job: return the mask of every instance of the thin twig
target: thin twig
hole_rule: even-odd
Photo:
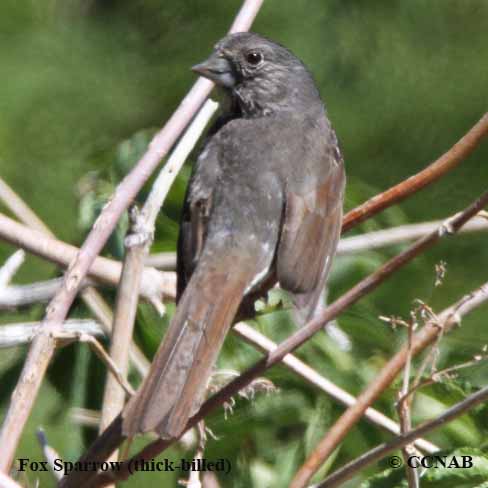
[[[421,380],[417,382],[406,392],[399,398],[398,402],[401,402],[412,395],[421,388],[440,382],[444,378],[450,378],[452,374],[460,370],[478,365],[479,363],[488,359],[488,355],[483,354],[476,356],[472,359],[463,363],[441,369],[434,372],[427,378]]]
[[[57,334],[57,339],[72,340],[77,340],[80,342],[87,343],[93,351],[107,367],[109,371],[123,389],[127,395],[132,396],[135,392],[123,374],[103,347],[94,337],[86,334],[69,334],[63,335]]]
[[[197,413],[188,422],[187,429],[202,419],[211,411],[222,404],[270,367],[279,362],[288,354],[296,349],[343,311],[371,291],[376,288],[397,270],[434,244],[443,236],[457,231],[466,222],[480,211],[488,202],[488,191],[462,212],[445,221],[437,231],[421,239],[409,248],[390,260],[343,295],[329,306],[315,318],[279,345],[274,351],[251,367],[205,402]],[[82,458],[82,460],[102,460],[106,452],[110,452],[119,445],[123,438],[121,430],[121,420],[119,416],[95,442]],[[133,458],[140,459],[150,458],[157,455],[171,444],[171,441],[159,440],[149,445]],[[72,473],[69,477],[64,479],[62,483],[63,487],[75,487],[94,482],[89,473]],[[355,405],[347,410],[360,411],[360,417],[373,401],[364,406],[364,399],[360,397]],[[122,480],[129,475],[125,462],[118,473],[110,473],[106,477],[111,476]],[[435,339],[435,332],[430,339]]]
[[[413,241],[431,233],[441,225],[443,221],[434,221],[415,224],[410,224],[398,226],[382,230],[370,232],[355,236],[341,238],[338,246],[337,255],[347,255],[355,253]],[[461,229],[459,233],[468,233],[482,231],[488,231],[488,222],[480,216],[476,216]],[[156,260],[150,262],[154,267],[158,268]]]
[[[439,329],[439,333],[434,342],[431,346],[429,351],[423,360],[418,370],[415,378],[413,382],[412,390],[414,391],[418,388],[425,371],[430,364],[433,369],[435,366],[435,362],[438,355],[438,347],[443,337],[444,330],[440,327]],[[432,323],[439,323],[436,321],[432,321]]]
[[[486,113],[455,145],[434,162],[418,173],[405,180],[382,193],[375,196],[360,206],[347,213],[344,218],[342,230],[343,233],[359,223],[378,213],[387,207],[399,202],[428,185],[438,180],[446,173],[454,168],[467,158],[488,134],[488,113]]]
[[[387,454],[393,451],[409,444],[414,440],[436,429],[457,418],[473,408],[477,405],[488,400],[488,386],[487,386],[463,400],[447,410],[440,416],[430,421],[424,423],[408,433],[397,437],[391,441],[380,445],[357,458],[350,463],[342,467],[327,478],[322,482],[314,486],[314,488],[333,488],[339,486],[363,468],[381,459]]]
[[[121,216],[128,207],[161,160],[166,155],[205,100],[213,87],[213,83],[200,77],[162,130],[155,135],[146,152],[130,172],[118,186],[112,198],[104,208],[75,258],[70,264],[64,278],[63,286],[47,307],[43,330],[32,343],[24,367],[13,395],[0,434],[0,470],[5,472],[9,470],[22,432],[33,405],[49,363],[55,351],[55,342],[51,336],[52,331],[60,323],[64,321],[84,279],[94,261],[107,241]],[[246,0],[231,27],[232,32],[248,30],[264,0]]]
[[[411,419],[411,407],[412,399],[404,396],[409,390],[411,369],[413,337],[415,327],[416,327],[415,313],[412,311],[412,316],[407,325],[407,355],[403,375],[403,381],[400,393],[400,398],[402,398],[398,403],[397,408],[400,421],[401,433],[403,435],[409,432],[412,428]],[[407,460],[413,455],[415,450],[412,444],[403,446],[402,453],[409,488],[419,488],[419,480],[418,471],[410,467]]]
[[[0,176],[0,200],[22,223],[47,235],[53,235],[49,228],[44,223]]]
[[[140,231],[149,236],[153,236],[155,229],[155,223],[160,210],[173,183],[186,160],[201,136],[211,118],[218,108],[218,104],[211,100],[207,100],[198,113],[177,145],[166,163],[160,172],[153,185],[150,193],[141,212]]]
[[[294,479],[291,488],[304,487],[313,475],[344,438],[349,431],[360,419],[366,410],[391,383],[404,366],[408,355],[408,348],[405,346],[385,365],[376,377],[358,398],[356,404],[348,409],[342,415],[330,429],[300,469]],[[441,332],[444,334],[460,323],[462,318],[488,299],[488,282],[478,289],[464,297],[455,304],[438,315],[437,320],[428,322],[412,339],[412,355],[416,355],[434,342]]]
[[[41,322],[29,322],[23,323],[8,324],[0,326],[0,349],[12,347],[31,342],[40,331],[41,326]],[[80,319],[71,319],[64,322],[60,332],[68,334],[86,334],[92,336],[105,336],[104,331],[100,324],[92,320]]]

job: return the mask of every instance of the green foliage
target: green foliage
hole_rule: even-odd
[[[228,27],[240,1],[212,2],[143,0],[135,1],[40,0],[35,2],[3,1],[0,6],[0,59],[2,86],[0,93],[0,174],[62,239],[79,245],[115,188],[144,151],[155,130],[163,124],[195,79],[188,67],[205,57]],[[346,210],[417,171],[448,149],[485,112],[488,77],[486,31],[488,4],[482,0],[406,0],[300,0],[293,2],[265,1],[254,29],[287,45],[308,64],[316,79],[344,151],[348,178]],[[420,257],[342,315],[337,323],[350,341],[350,348],[341,347],[331,336],[321,333],[297,351],[299,357],[347,391],[357,395],[405,340],[405,330],[393,329],[378,319],[379,314],[408,317],[414,299],[420,298],[438,311],[486,279],[488,252],[485,233],[447,239]],[[284,488],[311,449],[344,409],[280,365],[265,375],[280,389],[277,393],[256,393],[254,400],[237,399],[232,414],[217,410],[207,421],[218,439],[209,441],[204,455],[209,459],[228,458],[233,466],[230,475],[220,475],[222,486]],[[39,460],[43,457],[33,433],[42,423],[50,441],[63,458],[75,459],[94,437],[96,431],[74,424],[69,414],[72,407],[99,408],[106,371],[84,345],[72,345],[56,355],[17,454]],[[486,144],[452,173],[432,187],[361,225],[354,233],[445,217],[463,207],[485,189],[488,173]],[[482,486],[486,476],[486,451],[476,450],[488,435],[487,406],[483,405],[431,435],[430,439],[453,452],[473,453],[480,461],[475,470],[427,470],[421,486]],[[481,364],[459,372],[459,379],[423,388],[416,396],[413,408],[413,424],[433,417],[487,382],[488,365]],[[488,340],[484,307],[467,318],[461,328],[441,342],[439,364],[443,367],[468,361]],[[406,246],[399,245],[335,259],[328,300],[334,299]],[[188,164],[179,176],[158,219],[153,251],[175,250],[180,209],[190,169]],[[391,436],[361,421],[321,469],[320,478]],[[286,310],[287,298],[273,292],[261,305],[255,327],[278,343],[296,330]],[[138,309],[135,338],[149,357],[156,351],[175,307],[168,303],[168,315],[161,320],[150,305],[142,303]],[[1,408],[4,412],[25,356],[25,348],[0,352]],[[230,334],[219,360],[219,368],[242,371],[262,355]],[[405,486],[404,470],[384,471],[386,463],[361,472],[349,486]],[[60,275],[56,267],[30,257],[15,278],[15,283],[28,283]],[[126,486],[175,486],[178,475],[148,473],[132,478]],[[1,313],[0,323],[40,319],[43,305]],[[105,255],[121,258],[127,223],[125,215],[104,250]],[[377,408],[394,418],[398,382],[375,403]],[[448,273],[443,286],[434,288],[434,264],[446,260]],[[162,456],[174,459],[191,457],[193,452],[177,445]],[[0,263],[13,251],[13,247],[0,243]],[[71,316],[86,316],[88,312],[78,301]],[[40,474],[41,486],[54,486],[50,474]],[[137,197],[138,204],[147,196],[150,180]],[[114,290],[102,290],[106,299],[113,305]],[[29,472],[31,487],[37,477]]]

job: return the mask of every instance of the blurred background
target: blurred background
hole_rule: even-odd
[[[26,201],[61,240],[80,245],[104,202],[142,153],[155,130],[163,125],[196,78],[188,68],[208,56],[214,43],[224,35],[241,3],[236,0],[217,2],[181,0],[2,0],[0,7],[0,176]],[[290,1],[266,0],[252,29],[289,47],[313,72],[344,151],[348,178],[346,210],[425,167],[454,144],[486,111],[488,76],[486,32],[488,4],[485,0],[369,0],[302,0]],[[422,299],[437,312],[488,279],[488,249],[485,232],[447,238],[338,318],[346,341],[321,333],[299,350],[298,356],[353,395],[359,393],[405,340],[405,331],[380,321],[379,315],[408,317],[414,299]],[[209,418],[208,424],[217,437],[208,441],[205,458],[229,458],[233,469],[229,475],[219,475],[220,487],[284,487],[310,450],[344,409],[282,367],[274,367],[267,375],[280,392],[256,395],[253,401],[240,399],[226,421],[221,409]],[[42,424],[50,441],[64,459],[76,460],[97,432],[72,420],[72,407],[100,409],[106,371],[85,345],[71,345],[56,353],[18,450],[18,457],[43,458],[34,431]],[[348,235],[399,225],[444,218],[466,206],[486,189],[488,147],[486,143],[441,181],[357,228]],[[420,390],[414,405],[414,424],[438,414],[474,388],[486,384],[488,368],[484,363],[460,372],[459,378]],[[470,360],[488,341],[486,305],[468,317],[460,328],[441,342],[439,368]],[[328,300],[335,298],[406,246],[397,245],[335,259]],[[428,437],[447,451],[460,447],[487,448],[488,409],[481,407]],[[159,218],[154,251],[174,251],[180,209],[191,164],[180,175]],[[321,476],[391,436],[361,421],[321,470]],[[27,351],[24,346],[0,351],[0,417],[6,408]],[[167,325],[148,304],[139,305],[135,339],[152,356]],[[364,471],[345,487],[403,486],[403,469],[390,474],[386,460]],[[221,368],[241,371],[260,355],[235,337],[229,337],[219,362]],[[263,313],[254,325],[277,342],[293,332],[294,326],[284,312]],[[16,285],[60,276],[59,268],[30,256],[15,278]],[[174,487],[181,475],[148,473],[135,476],[123,486]],[[41,319],[45,305],[0,312],[0,324]],[[105,248],[105,255],[121,259],[125,220]],[[27,473],[18,478],[26,486],[54,486],[50,473]],[[441,482],[425,477],[422,486],[475,486],[446,472]],[[375,405],[396,419],[394,403],[399,381]],[[178,445],[162,455],[170,459],[191,458],[193,452]],[[443,286],[434,287],[436,263],[448,263]],[[0,241],[0,264],[15,250]],[[90,316],[81,303],[77,301],[70,316]],[[113,304],[114,290],[103,289],[104,296]],[[139,195],[142,202],[149,185]]]

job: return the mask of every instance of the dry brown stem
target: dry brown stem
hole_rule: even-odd
[[[363,204],[347,213],[344,218],[342,231],[345,232],[354,226],[390,206],[401,201],[439,179],[445,174],[457,166],[471,154],[488,134],[488,113],[485,113],[481,119],[450,149],[435,161],[418,173],[370,199]]]

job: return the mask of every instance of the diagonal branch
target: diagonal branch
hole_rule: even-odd
[[[118,186],[112,198],[107,204],[98,218],[80,250],[65,274],[63,286],[51,301],[46,310],[43,329],[33,342],[28,354],[22,373],[12,397],[0,434],[0,470],[7,472],[12,462],[22,432],[35,400],[45,373],[55,350],[55,341],[52,336],[52,332],[66,317],[84,279],[90,267],[110,236],[119,218],[135,198],[137,194],[159,163],[166,155],[205,100],[213,86],[210,81],[199,78],[161,131],[157,133],[151,142],[147,151]],[[246,0],[232,25],[232,31],[242,31],[248,29],[261,7],[263,0]]]
[[[77,247],[63,242],[42,232],[27,227],[11,219],[0,213],[0,238],[11,244],[50,261],[61,266],[68,266],[80,251]],[[154,296],[160,297],[163,295],[174,298],[176,275],[171,272],[161,272],[153,268],[145,268],[141,288],[141,292],[145,298],[149,300]],[[87,274],[98,280],[115,286],[119,283],[122,267],[121,262],[98,256],[92,263]],[[82,280],[78,285],[81,289],[83,285]]]
[[[390,260],[373,273],[364,279],[330,305],[314,319],[283,342],[272,352],[251,367],[205,402],[197,413],[188,421],[187,428],[193,426],[210,412],[234,395],[253,380],[308,340],[328,322],[336,317],[348,307],[376,288],[392,274],[427,249],[431,247],[441,238],[456,231],[488,204],[488,191],[464,210],[444,222],[438,230],[421,239],[409,248]],[[119,416],[95,442],[81,460],[99,461],[116,448],[123,439],[121,431],[121,420]],[[91,486],[103,486],[103,477],[99,478],[101,484],[95,485],[89,473],[73,473],[61,483],[64,488],[82,486],[85,482]],[[150,444],[132,459],[139,459],[152,458],[168,447],[173,441],[159,440]],[[111,473],[112,477],[123,479],[130,475],[128,469],[130,461],[120,466],[120,470],[116,473]],[[365,409],[356,404],[348,410],[360,408],[362,416]]]
[[[401,201],[420,190],[426,186],[436,181],[446,173],[454,168],[470,155],[488,134],[488,113],[485,113],[481,119],[450,149],[434,162],[418,173],[370,199],[363,204],[347,213],[344,218],[342,231],[343,233],[372,216],[392,205]]]

